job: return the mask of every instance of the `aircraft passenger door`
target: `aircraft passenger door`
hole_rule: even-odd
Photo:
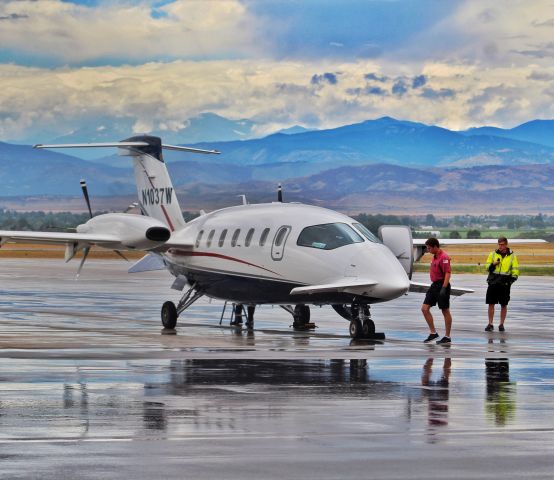
[[[410,227],[402,225],[384,225],[379,227],[378,234],[384,245],[389,248],[403,266],[410,279],[412,278],[413,266],[414,261],[412,236]]]
[[[274,261],[278,261],[282,260],[286,241],[291,230],[291,226],[281,226],[277,231],[274,238],[271,251],[271,256]]]

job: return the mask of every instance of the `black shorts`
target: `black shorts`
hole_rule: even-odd
[[[450,308],[450,295],[451,287],[449,283],[446,289],[446,294],[442,296],[440,294],[441,289],[443,285],[443,281],[439,281],[437,282],[433,282],[430,287],[426,294],[425,299],[423,303],[432,307],[438,304],[439,309],[444,310]]]
[[[502,306],[507,306],[510,300],[510,293],[511,285],[499,284],[493,284],[489,285],[486,293],[486,304],[499,304]]]

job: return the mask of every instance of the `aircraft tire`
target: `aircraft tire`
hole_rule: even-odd
[[[294,328],[304,329],[306,325],[310,322],[310,310],[309,306],[305,305],[296,305],[294,310],[294,314],[293,316],[294,320],[293,324]]]
[[[350,323],[349,329],[350,337],[354,339],[357,339],[363,337],[363,326],[361,322],[357,319],[353,319]]]
[[[363,322],[362,326],[363,336],[367,338],[372,338],[375,334],[375,323],[370,319],[365,319]]]
[[[174,329],[177,323],[177,311],[176,307],[174,303],[170,301],[166,301],[162,306],[161,313],[161,317],[162,325],[167,329]]]

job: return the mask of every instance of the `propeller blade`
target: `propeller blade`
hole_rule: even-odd
[[[90,217],[91,219],[93,216],[90,203],[86,181],[82,179],[80,183],[83,193],[88,209]]]
[[[282,187],[280,183],[278,185],[277,197],[278,195],[278,202],[281,202],[282,204],[283,200]]]
[[[83,251],[83,257],[81,261],[76,275],[76,279],[78,279],[87,257],[89,253],[91,247],[85,247]]]
[[[123,255],[123,253],[117,250],[113,250],[116,254],[126,261],[129,261],[129,259]]]

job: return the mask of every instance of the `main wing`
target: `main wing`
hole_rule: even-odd
[[[110,248],[111,245],[119,242],[121,240],[116,235],[102,234],[91,234],[71,233],[49,232],[15,231],[0,231],[0,245],[7,243],[29,243],[52,244],[56,244],[60,245],[77,243],[89,246],[95,245]]]
[[[0,246],[9,243],[25,243],[59,245],[66,245],[65,256],[65,262],[71,260],[79,250],[88,250],[93,246],[97,246],[110,249],[115,249],[120,243],[120,239],[117,235],[103,234],[62,233],[58,232],[40,232],[18,231],[0,231]]]

